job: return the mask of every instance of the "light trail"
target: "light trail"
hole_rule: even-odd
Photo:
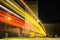
[[[11,22],[13,20],[15,22],[19,23],[20,25],[24,25],[24,27],[21,27],[27,29],[27,30],[32,30],[32,31],[37,32],[39,33],[36,27],[36,28],[34,26],[22,20],[17,18],[17,17],[15,17],[9,14],[8,12],[4,12],[4,11],[0,10],[0,16],[3,16],[7,18],[7,17],[11,17]],[[8,16],[6,17],[6,16]],[[2,14],[1,13],[2,13]]]
[[[0,15],[2,15],[2,17],[0,17],[0,21],[6,23],[16,26],[20,28],[21,26],[21,28],[25,26],[20,24],[19,24],[15,22],[13,21],[15,20],[10,20],[6,19],[9,17],[5,15],[3,15],[3,13],[0,13]],[[12,18],[11,17],[11,19],[12,19]]]
[[[20,0],[20,1],[29,12],[37,19],[39,18],[34,14],[34,13],[28,6],[24,1],[25,0]]]
[[[43,26],[43,24],[39,18],[38,19],[38,15],[37,17],[34,12],[32,10],[26,3],[26,2],[23,1],[25,0],[20,0],[20,1],[29,12],[36,18],[37,22],[39,22],[43,28],[45,32],[44,24]]]
[[[29,18],[31,18],[29,21],[28,18],[26,16],[27,20],[33,24],[34,24],[32,20],[36,21],[26,12],[21,7],[21,10],[19,10],[23,13],[25,12],[26,15],[30,16]],[[13,4],[16,8],[20,8],[20,7],[16,7],[16,6],[19,6],[13,0],[12,1],[9,1],[7,0],[8,2],[11,3],[11,6]],[[37,24],[38,26],[40,26]],[[15,5],[14,4],[15,4]],[[16,5],[16,6],[15,5]],[[22,11],[21,10],[22,10]],[[23,11],[23,12],[22,12]],[[31,21],[30,20],[31,20]],[[36,26],[36,25],[35,25]],[[41,29],[41,28],[40,28]],[[41,31],[42,31],[42,30]]]
[[[4,3],[6,6],[10,7],[13,10],[16,11],[19,15],[23,16],[27,20],[34,25],[39,29],[40,33],[41,33],[43,34],[46,35],[46,33],[43,30],[40,24],[37,23],[37,22],[34,20],[34,18],[31,17],[31,15],[28,14],[26,11],[23,10],[20,6],[18,7],[18,4],[15,3],[14,0],[11,0],[9,1],[9,0],[6,1],[5,0],[1,0],[2,3]],[[15,6],[15,5],[17,5]],[[18,8],[20,8],[18,9]],[[9,5],[9,6],[8,5]],[[22,10],[22,11],[21,10]],[[23,12],[22,12],[23,11]]]
[[[21,17],[19,16],[15,13],[5,7],[1,5],[0,6],[0,7],[7,11],[8,13],[9,11],[11,15],[12,14],[19,18],[20,19],[24,20],[25,22],[29,22],[27,21]],[[29,24],[33,25],[30,23],[29,23]]]
[[[9,14],[12,14],[21,19],[24,20],[24,19],[15,13],[5,7],[0,4],[0,7],[9,12],[11,13]]]
[[[11,19],[18,23],[24,25],[25,24],[25,20],[24,22],[23,20],[18,18],[13,15],[12,15],[8,12],[6,12],[2,10],[0,10],[0,13],[2,13],[8,17],[9,17],[13,18]]]
[[[5,12],[0,11],[0,15],[3,16],[6,20],[10,20],[7,18],[11,18],[11,21],[13,21],[21,25],[24,25],[26,23],[21,21],[23,20],[17,21],[17,19],[14,19],[13,16],[6,15],[4,14]]]

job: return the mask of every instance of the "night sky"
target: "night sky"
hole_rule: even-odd
[[[53,1],[49,0],[44,0],[46,1],[42,0],[37,1],[39,2],[39,18],[41,18],[43,22],[48,23],[56,23],[60,22],[59,17],[60,17],[59,12],[60,14],[59,7],[59,1],[55,1],[51,0]]]

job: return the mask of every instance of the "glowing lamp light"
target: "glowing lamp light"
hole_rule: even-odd
[[[37,20],[37,22],[40,22],[40,20]]]
[[[6,19],[11,20],[11,18],[9,17]]]

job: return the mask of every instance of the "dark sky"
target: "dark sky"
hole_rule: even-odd
[[[39,3],[39,18],[41,18],[43,22],[48,23],[56,23],[60,21],[59,18],[59,12],[60,14],[59,7],[59,1],[55,1],[51,0],[53,1],[49,0],[40,0],[38,1]]]

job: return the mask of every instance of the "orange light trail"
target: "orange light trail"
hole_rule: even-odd
[[[18,18],[13,15],[12,16],[9,12],[5,12],[1,10],[0,9],[0,13],[2,13],[8,17],[9,17],[13,18],[11,19],[17,22],[18,23],[23,24],[21,25],[25,24],[25,20],[24,22],[23,20]]]
[[[21,25],[21,24],[25,26],[26,27],[22,27],[28,30],[31,30],[35,32],[38,32],[37,28],[33,27],[35,26],[28,23],[29,22],[24,22],[24,21],[12,16],[11,14],[10,16],[8,13],[1,10],[0,9],[0,13],[3,13],[1,14],[0,15],[0,16],[4,16],[4,17],[8,16],[12,18],[12,20],[13,20]],[[7,13],[8,15],[6,15]],[[6,19],[6,18],[5,17],[5,19]],[[3,21],[4,21],[4,20],[3,19]],[[21,21],[22,21],[22,22],[21,23]]]
[[[0,14],[1,15],[6,18],[4,19],[9,21],[6,22],[10,21],[14,21],[13,22],[17,23],[16,20],[15,20],[11,18],[11,20],[8,20],[8,17],[10,17],[2,14]],[[22,25],[24,24],[19,24]]]
[[[20,28],[21,26],[21,28],[25,26],[23,25],[22,25],[10,20],[5,19],[7,18],[2,18],[4,17],[6,16],[0,13],[0,15],[4,16],[2,17],[0,17],[0,21],[6,23],[16,26]]]

